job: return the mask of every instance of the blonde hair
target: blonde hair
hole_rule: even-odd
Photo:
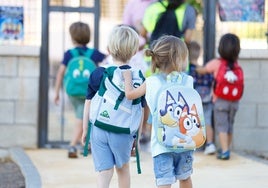
[[[138,50],[139,44],[139,37],[136,31],[135,31],[131,28],[129,26],[121,25],[120,26],[116,26],[112,31],[109,38],[108,43],[108,48],[109,52],[112,56],[115,59],[123,62],[127,62]]]
[[[182,40],[177,37],[169,35],[164,35],[154,42],[151,48],[152,49],[146,49],[145,54],[152,57],[152,72],[155,73],[157,69],[158,70],[162,72],[168,72],[177,71],[182,72],[180,71],[185,71],[188,63],[188,49],[186,45]]]

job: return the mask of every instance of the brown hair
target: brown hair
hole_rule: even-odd
[[[200,55],[201,47],[196,41],[192,41],[188,44],[189,56],[189,61],[192,62],[197,61],[197,59],[198,59]]]
[[[90,39],[90,30],[88,24],[81,22],[75,22],[70,26],[69,30],[72,40],[78,44],[85,45],[89,43]]]
[[[235,35],[230,33],[226,33],[228,34],[223,35],[220,40],[219,44],[218,51],[221,57],[222,58],[226,60],[227,60],[229,66],[232,70],[234,64],[237,60],[240,52],[240,42],[239,38]]]
[[[164,35],[157,40],[153,43],[151,49],[147,49],[145,52],[146,55],[152,57],[152,72],[154,73],[158,69],[162,72],[183,71],[185,71],[187,65],[188,55],[188,50],[186,45],[182,40],[177,37],[169,35]]]

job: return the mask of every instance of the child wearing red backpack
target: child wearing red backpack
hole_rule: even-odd
[[[240,50],[240,40],[236,35],[228,33],[222,36],[220,40],[218,50],[220,57],[212,60],[207,63],[204,67],[197,68],[197,72],[201,74],[209,73],[213,73],[215,80],[214,88],[213,92],[214,112],[214,120],[216,131],[218,135],[220,146],[218,153],[217,158],[223,160],[228,160],[230,157],[230,148],[232,141],[234,119],[239,105],[239,101],[241,98],[243,93],[244,81],[243,73],[242,69],[237,62]]]

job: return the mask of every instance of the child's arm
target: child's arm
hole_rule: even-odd
[[[59,103],[60,96],[59,95],[60,90],[62,82],[66,68],[66,66],[62,64],[61,64],[58,70],[56,78],[55,87],[55,94],[54,101],[57,106]]]
[[[90,104],[91,100],[86,99],[85,102],[84,106],[83,119],[83,129],[81,141],[82,145],[85,145],[86,141],[87,134],[88,130],[89,112],[90,108]]]
[[[145,95],[146,90],[146,86],[145,82],[140,86],[137,88],[133,88],[132,83],[132,75],[130,70],[126,70],[124,71],[123,72],[124,81],[125,87],[125,94],[127,99],[132,100],[140,97],[144,95]]]
[[[207,74],[208,72],[206,68],[207,67],[197,66],[196,68],[196,72],[199,74]]]

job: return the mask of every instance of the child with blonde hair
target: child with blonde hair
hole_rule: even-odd
[[[96,121],[92,123],[90,130],[88,128],[88,121],[92,119],[92,111],[100,107],[91,105],[95,101],[93,97],[98,95],[104,81],[103,80],[104,74],[111,68],[98,67],[91,75],[89,79],[88,90],[86,98],[84,110],[82,143],[85,144],[88,132],[90,132],[90,141],[94,165],[97,172],[97,182],[98,188],[108,188],[110,184],[115,168],[118,178],[118,188],[130,188],[130,171],[129,166],[130,154],[134,139],[134,133],[116,133],[116,129],[115,126],[111,126],[110,130],[106,130],[105,127],[97,125]],[[122,71],[131,68],[128,63],[132,56],[138,51],[139,43],[139,36],[134,30],[127,26],[121,26],[123,25],[114,27],[111,33],[108,42],[108,53],[112,56],[114,65]],[[118,124],[122,124],[126,123],[115,118]],[[119,80],[120,85],[122,85],[123,81]]]
[[[146,55],[152,57],[152,69],[153,75],[147,78],[145,82],[139,87],[134,89],[132,86],[132,77],[129,71],[124,71],[123,73],[125,81],[125,87],[126,97],[129,99],[134,99],[144,95],[147,103],[154,120],[155,113],[157,107],[156,100],[157,102],[158,93],[164,83],[168,80],[170,75],[180,75],[185,81],[185,86],[188,87],[193,88],[193,78],[183,73],[187,67],[188,55],[188,50],[185,43],[177,37],[167,35],[161,37],[153,43],[152,47],[145,51]],[[181,188],[191,188],[192,186],[191,176],[193,169],[192,170],[193,158],[193,150],[175,151],[160,144],[157,137],[156,130],[152,127],[151,146],[151,150],[153,159],[155,179],[156,179],[156,185],[160,188],[169,188],[179,179]],[[155,121],[153,120],[152,124],[154,128]]]

